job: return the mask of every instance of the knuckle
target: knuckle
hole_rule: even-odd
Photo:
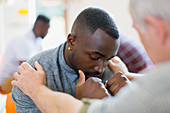
[[[45,72],[43,71],[39,72],[43,75],[45,75]]]
[[[34,72],[34,69],[32,68],[28,68],[29,73],[30,72]]]
[[[101,79],[100,79],[96,77],[92,77],[90,78],[94,81],[92,82],[101,82]]]
[[[24,62],[20,65],[22,66],[26,66],[25,62]]]
[[[128,78],[122,77],[121,76],[121,80],[126,81],[127,79]]]
[[[17,75],[17,73],[15,73],[14,72],[13,77],[16,77]]]
[[[93,77],[91,77],[86,80],[88,81],[93,81],[92,78]]]
[[[99,88],[101,88],[101,84],[98,82],[94,82],[95,85]]]
[[[119,71],[115,74],[118,76],[120,76],[124,74],[120,71]]]
[[[102,93],[106,94],[106,92],[104,88],[101,89]]]
[[[21,68],[21,66],[19,66],[18,65],[17,70],[20,70]]]
[[[107,85],[110,86],[112,85],[112,83],[109,79]]]
[[[22,67],[24,64],[24,62],[22,62],[21,65]]]

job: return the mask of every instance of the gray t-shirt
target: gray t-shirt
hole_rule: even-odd
[[[36,55],[28,61],[29,64],[34,67],[34,62],[37,61],[41,64],[46,74],[46,83],[47,87],[53,90],[53,91],[57,91],[67,93],[75,97],[75,86],[78,80],[79,76],[80,75],[77,75],[76,71],[69,67],[66,63],[64,57],[64,48],[66,43],[64,43],[59,46],[59,47],[42,52]],[[12,96],[14,101],[16,105],[16,111],[19,113],[38,113],[40,112],[31,99],[20,91],[21,90],[16,87],[13,87]],[[102,80],[104,81],[111,77],[113,74],[107,67],[104,73]]]

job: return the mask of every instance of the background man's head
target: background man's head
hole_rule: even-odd
[[[39,15],[36,20],[33,28],[34,33],[36,37],[39,37],[44,38],[46,35],[48,31],[50,19],[47,17],[43,15]]]
[[[169,13],[170,9],[169,4],[170,4],[170,0],[130,0],[130,6],[129,6],[133,21],[133,25],[138,32],[142,42],[149,55],[154,63],[159,63],[165,61],[170,60],[170,52],[170,11]]]
[[[72,27],[71,34],[68,35],[67,40],[67,46],[65,47],[69,47],[68,56],[68,60],[66,57],[66,61],[69,66],[76,70],[80,69],[84,71],[86,75],[86,77],[94,76],[99,77],[102,72],[103,74],[104,68],[107,64],[109,59],[116,55],[119,45],[119,33],[115,23],[111,16],[108,13],[101,9],[95,8],[88,8],[84,10],[77,16],[77,17]]]

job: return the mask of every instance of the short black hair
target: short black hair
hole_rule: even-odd
[[[105,11],[101,9],[97,8],[90,7],[86,9],[81,12],[77,17],[73,25],[74,27],[74,24],[79,24],[79,27],[83,28],[87,28],[89,31],[90,32],[93,34],[97,29],[101,29],[102,30],[107,34],[112,37],[118,39],[119,37],[119,32],[117,27],[112,17]]]
[[[45,23],[49,23],[50,20],[47,16],[43,15],[40,14],[37,18],[36,21],[41,21]]]

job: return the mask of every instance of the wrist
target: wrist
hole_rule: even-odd
[[[130,80],[132,80],[136,78],[135,74],[133,73],[131,73],[129,72],[124,75]]]
[[[45,85],[40,85],[38,86],[37,86],[33,88],[28,92],[28,96],[32,99],[34,99],[34,97],[38,96],[42,90],[42,89],[44,86]]]

